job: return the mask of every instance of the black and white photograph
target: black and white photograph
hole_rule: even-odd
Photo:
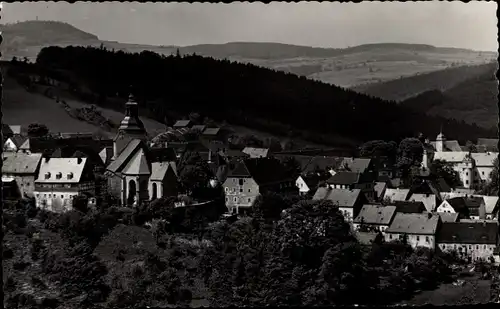
[[[3,308],[103,309],[130,308],[305,306],[386,306],[461,305],[500,303],[499,175],[498,42],[497,3],[492,1],[359,2],[181,3],[102,2],[14,2],[2,4],[0,26],[2,165],[2,266]]]

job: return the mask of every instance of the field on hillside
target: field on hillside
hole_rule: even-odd
[[[406,44],[378,44],[364,45],[343,49],[318,48],[271,43],[234,42],[225,44],[201,45],[178,47],[181,54],[195,54],[245,63],[250,63],[264,67],[288,72],[344,87],[350,87],[393,80],[418,74],[445,69],[453,65],[473,65],[482,64],[496,58],[495,53],[459,49],[439,48]],[[147,50],[168,56],[176,52],[177,46],[157,46],[123,43],[99,40],[92,34],[86,33],[67,24],[54,22],[47,25],[42,22],[31,21],[29,27],[25,27],[20,23],[12,29],[6,27],[6,42],[2,46],[4,58],[9,60],[13,57],[24,58],[34,61],[42,48],[50,46],[92,46],[97,47],[102,44],[106,49],[136,53]],[[42,30],[47,28],[51,35],[38,38],[34,29],[38,23]]]

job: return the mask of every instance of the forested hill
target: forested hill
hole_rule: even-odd
[[[481,65],[453,67],[438,71],[415,75],[410,77],[405,77],[385,82],[357,86],[350,89],[370,95],[388,100],[392,100],[401,101],[424,92],[432,90],[436,90],[445,91],[469,79],[482,75],[496,72],[499,63],[495,62]]]
[[[439,115],[460,120],[470,124],[474,123],[486,128],[496,127],[498,123],[498,81],[496,77],[496,67],[495,70],[473,77],[443,92],[436,90],[426,92],[412,98],[405,100],[401,104],[405,106],[421,112],[425,112],[429,115]]]
[[[443,123],[446,127],[449,137],[464,140],[474,140],[478,137],[496,137],[496,130],[489,131],[436,116],[430,117],[402,106],[345,89],[294,75],[250,65],[198,56],[166,56],[147,51],[135,54],[90,47],[47,47],[38,54],[37,63],[39,67],[51,67],[63,75],[72,76],[70,83],[76,86],[84,84],[95,93],[96,105],[122,110],[131,84],[138,99],[153,118],[162,121],[171,109],[185,113],[196,112],[217,119],[278,134],[287,135],[293,127],[293,134],[300,134],[312,141],[321,137],[321,133],[329,136],[328,144],[336,144],[381,139],[398,140],[421,132],[430,136],[435,136]]]

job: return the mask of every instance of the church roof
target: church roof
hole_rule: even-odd
[[[129,175],[147,175],[151,174],[151,171],[144,149],[139,149],[132,157],[129,161],[128,163],[123,170],[123,173]]]
[[[113,172],[113,173],[120,172],[122,168],[123,168],[130,158],[130,157],[137,148],[142,145],[142,141],[138,139],[132,139],[122,151],[116,159],[109,165],[108,164],[107,170]]]

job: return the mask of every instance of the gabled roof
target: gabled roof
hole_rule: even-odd
[[[352,172],[341,171],[337,172],[326,181],[326,183],[330,184],[339,185],[351,185],[356,184],[360,182],[360,174],[355,172]]]
[[[102,161],[105,165],[107,165],[109,164],[111,159],[113,156],[113,148],[111,147],[104,147],[99,154],[100,157]]]
[[[431,212],[435,210],[438,202],[437,196],[433,194],[412,194],[408,199],[408,201],[412,201],[423,202],[427,211]]]
[[[387,233],[399,233],[403,234],[426,235],[435,235],[440,218],[439,215],[427,213],[422,214],[408,213],[397,213],[394,218],[390,226],[384,231]]]
[[[463,162],[468,155],[470,153],[459,150],[460,151],[446,152],[436,152],[435,151],[433,160],[441,160],[447,162]]]
[[[22,126],[20,125],[9,125],[10,130],[11,130],[14,135],[20,135],[22,132]]]
[[[477,141],[477,146],[484,146],[485,150],[488,151],[498,151],[498,139],[480,138],[478,138]]]
[[[146,154],[144,149],[139,149],[130,159],[126,165],[122,172],[125,174],[130,175],[149,175],[151,174],[151,170],[147,159]]]
[[[320,187],[316,192],[312,200],[328,200],[334,202],[332,203],[341,207],[353,207],[360,197],[361,193],[361,189],[351,189],[353,190],[345,189],[335,189]]]
[[[398,189],[400,188],[395,189],[387,188],[385,192],[384,199],[388,199],[392,202],[397,201],[405,201],[407,198],[409,194],[410,189]]]
[[[454,197],[456,198],[447,199],[446,202],[458,213],[466,214],[468,215],[469,214],[469,210],[465,202],[465,198],[461,197]]]
[[[10,126],[6,124],[2,123],[2,134],[5,136],[10,136],[14,134],[13,130],[12,130],[11,126]]]
[[[498,238],[498,223],[488,222],[479,222],[475,223],[471,222],[443,222],[443,223],[437,236],[437,243],[449,243],[472,244],[487,244],[496,245]]]
[[[445,151],[454,152],[458,152],[462,151],[462,150],[457,140],[445,140],[444,143],[443,147]],[[436,148],[436,142],[432,140],[431,145],[432,145],[435,150]]]
[[[87,158],[52,158],[48,160],[42,160],[40,166],[39,175],[35,183],[79,183],[84,170],[87,164]],[[59,173],[60,177],[57,177]]]
[[[174,125],[174,127],[186,127],[190,125],[191,123],[191,121],[189,120],[178,120]]]
[[[215,136],[219,134],[220,130],[220,128],[207,128],[203,131],[202,135],[207,136]]]
[[[497,212],[499,203],[498,204],[499,198],[498,196],[482,196],[483,199],[485,204],[485,208],[486,214],[493,214]]]
[[[249,158],[263,158],[267,157],[269,153],[269,149],[267,148],[246,147],[245,147],[242,151],[242,152],[247,154],[251,157]]]
[[[394,203],[397,209],[398,214],[399,213],[422,213],[426,211],[426,208],[423,202],[417,201],[395,201]]]
[[[378,199],[379,198],[386,192],[384,190],[388,189],[387,188],[387,183],[385,182],[376,182],[374,186],[374,189],[376,193]]]
[[[361,223],[379,225],[389,225],[396,213],[396,206],[367,205],[364,205],[361,209],[358,215],[353,222],[356,223]]]
[[[114,173],[121,172],[121,171],[125,165],[130,160],[131,156],[139,147],[143,146],[143,144],[141,140],[137,139],[132,139],[122,151],[116,159],[109,165],[108,164],[107,170],[112,172]]]
[[[176,165],[170,162],[155,162],[151,164],[152,166],[152,172],[150,178],[150,180],[155,181],[163,181],[165,178],[169,169],[173,171],[176,176],[177,174],[176,169],[173,167]]]
[[[459,214],[457,213],[446,213],[438,212],[440,213],[436,213],[439,215],[442,222],[457,222]]]
[[[310,189],[316,189],[316,188],[319,184],[321,181],[325,181],[327,179],[328,175],[324,174],[313,173],[309,173],[311,174],[303,175],[298,176],[303,179],[303,180],[309,188]]]
[[[285,170],[280,161],[272,158],[255,158],[253,159],[246,159],[239,162],[237,164],[233,170],[229,172],[228,178],[239,178],[243,177],[248,178],[252,178],[256,181],[258,185],[262,185],[274,183],[277,183],[288,180],[292,180],[291,175],[287,175]]]
[[[5,174],[35,174],[42,158],[42,154],[31,154],[17,153],[13,153],[8,156],[3,156],[3,160],[2,173]]]
[[[475,162],[477,167],[493,167],[495,158],[498,158],[499,153],[497,152],[488,152],[484,153],[471,153],[471,155]]]
[[[319,171],[326,171],[332,169],[334,170],[338,168],[343,160],[344,159],[339,157],[325,156],[317,156],[313,157],[301,156],[303,160],[308,162],[304,166],[302,170],[303,173],[309,173]],[[306,159],[309,158],[309,160]],[[298,157],[300,156],[295,156]]]
[[[339,167],[339,168],[344,169],[342,168],[347,167],[349,171],[360,173],[364,173],[369,166],[371,162],[371,159],[367,158],[344,158]]]
[[[14,144],[18,149],[27,139],[27,138],[18,134],[15,134],[9,138]]]

